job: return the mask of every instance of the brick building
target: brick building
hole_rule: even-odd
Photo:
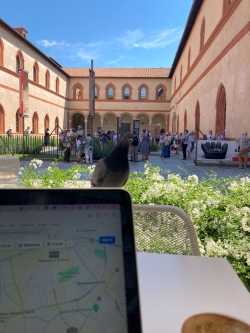
[[[248,110],[250,103],[250,64],[249,60],[250,48],[250,0],[194,0],[178,49],[171,68],[95,68],[96,77],[95,94],[96,115],[94,121],[94,130],[100,127],[106,130],[115,128],[118,115],[131,129],[133,119],[140,119],[141,129],[149,124],[158,124],[170,131],[183,131],[184,127],[193,131],[197,125],[205,134],[211,129],[216,133],[225,130],[226,138],[233,138],[237,136],[250,125],[250,114]],[[19,91],[18,68],[23,68],[29,72],[29,118],[25,120],[25,126],[30,126],[34,133],[43,134],[47,126],[52,130],[57,122],[62,127],[75,127],[80,124],[86,129],[90,126],[87,119],[88,111],[88,68],[63,68],[52,58],[48,57],[28,40],[28,33],[23,27],[13,28],[0,19],[0,133],[5,133],[11,125],[15,133],[22,133],[22,120],[19,116]]]

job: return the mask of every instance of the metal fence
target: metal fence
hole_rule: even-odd
[[[58,158],[64,154],[64,148],[60,144],[60,138],[56,135],[51,135],[46,142],[44,135],[31,135],[28,137],[23,137],[23,135],[15,135],[11,136],[5,135],[0,135],[0,155],[12,154],[16,155],[17,154],[25,156],[29,156],[43,158]],[[100,143],[98,138],[94,138],[94,145],[93,156],[95,159],[99,159],[108,155],[116,146],[111,142],[107,142],[104,147],[101,147]],[[76,141],[70,141],[71,152],[71,156],[76,156]]]

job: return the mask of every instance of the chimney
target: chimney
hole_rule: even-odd
[[[27,38],[27,33],[29,32],[22,27],[15,27],[17,28],[13,28],[13,29],[23,36],[25,38]]]

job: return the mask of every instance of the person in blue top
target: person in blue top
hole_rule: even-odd
[[[104,130],[102,130],[102,132],[100,136],[100,141],[102,151],[103,150],[107,142],[107,136]]]
[[[141,147],[140,152],[142,155],[142,161],[148,160],[148,151],[149,137],[147,132],[146,134],[146,129],[143,129],[141,137]]]

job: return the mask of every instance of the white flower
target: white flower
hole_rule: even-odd
[[[22,171],[25,169],[22,167],[19,169]]]
[[[50,166],[46,169],[49,171],[53,170],[52,169]]]
[[[198,177],[195,175],[189,175],[188,178],[188,180],[192,181],[196,184],[198,184]]]

